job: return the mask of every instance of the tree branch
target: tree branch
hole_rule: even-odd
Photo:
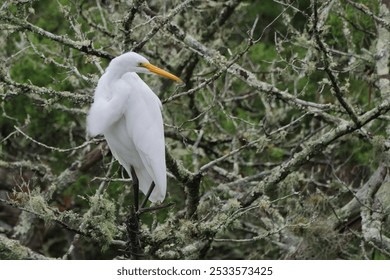
[[[31,32],[35,34],[39,35],[64,45],[77,50],[81,52],[112,60],[110,59],[114,58],[114,56],[104,51],[95,49],[92,44],[92,41],[87,40],[83,41],[75,41],[71,39],[66,35],[62,36],[56,35],[41,28],[32,24],[26,20],[20,19],[14,16],[9,13],[3,12],[0,11],[0,20],[8,22]]]
[[[5,236],[1,234],[0,235],[0,259],[3,260],[53,260],[53,258],[50,258],[35,252],[28,248],[22,245],[21,245],[19,241],[10,239]]]
[[[358,117],[358,121],[357,123],[353,121],[341,123],[338,127],[326,133],[317,139],[310,143],[301,151],[292,155],[291,159],[283,163],[282,165],[272,169],[271,175],[266,177],[264,180],[260,181],[256,188],[245,195],[240,200],[244,208],[252,203],[263,194],[263,191],[267,191],[283,180],[287,175],[296,169],[315,155],[319,154],[321,152],[331,143],[342,136],[350,133],[360,128],[374,119],[375,119],[381,115],[387,113],[390,109],[390,99],[386,99],[379,105],[373,109]]]

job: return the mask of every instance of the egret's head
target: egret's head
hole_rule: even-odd
[[[117,69],[123,70],[124,73],[128,72],[145,73],[149,74],[153,73],[173,80],[182,83],[181,79],[174,75],[151,64],[146,58],[134,52],[129,52],[119,56],[115,58],[111,61],[110,66],[114,67]]]

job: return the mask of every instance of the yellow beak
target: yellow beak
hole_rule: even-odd
[[[142,63],[141,65],[147,69],[151,72],[159,75],[173,80],[179,83],[183,83],[183,81],[181,79],[174,75],[168,72],[153,65],[149,63]]]

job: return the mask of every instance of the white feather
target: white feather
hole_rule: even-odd
[[[148,200],[154,202],[164,200],[166,193],[166,175],[165,152],[163,121],[161,111],[161,102],[154,93],[135,72],[145,72],[138,69],[139,63],[148,63],[146,59],[134,53],[128,53],[113,60],[99,81],[95,93],[93,103],[87,117],[87,131],[92,136],[103,134],[113,155],[126,170],[130,177],[130,166],[133,166],[139,181],[140,190],[145,194],[154,180],[156,186]],[[129,64],[124,64],[123,61]]]

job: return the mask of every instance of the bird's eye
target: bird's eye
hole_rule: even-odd
[[[143,67],[143,63],[138,63],[138,67]]]

